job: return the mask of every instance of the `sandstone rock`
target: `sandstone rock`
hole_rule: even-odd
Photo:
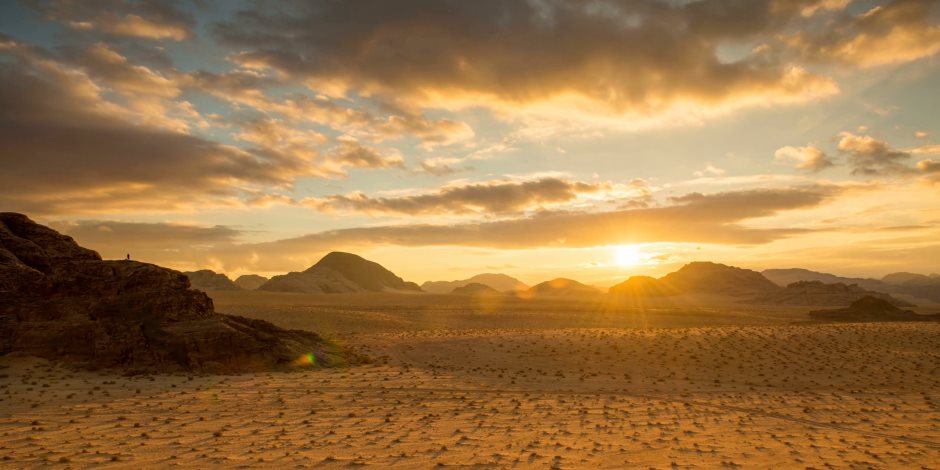
[[[287,366],[304,357],[323,366],[344,363],[348,358],[314,333],[280,328],[266,322],[215,313],[211,299],[204,293],[190,288],[190,282],[182,273],[150,264],[133,261],[103,261],[96,252],[80,247],[70,238],[32,221],[22,214],[0,212],[0,355],[18,351],[49,359],[62,360],[89,367],[121,367],[142,371],[200,370],[204,366],[234,372]]]

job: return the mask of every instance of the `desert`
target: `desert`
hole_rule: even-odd
[[[861,308],[868,317],[847,322],[821,320],[803,307],[742,304],[740,298],[699,293],[626,299],[620,294],[605,299],[592,290],[579,297],[554,288],[549,296],[500,294],[491,288],[482,295],[401,292],[305,293],[242,289],[208,291],[217,312],[258,320],[274,332],[316,331],[317,348],[328,347],[334,364],[290,364],[286,368],[270,362],[266,369],[206,369],[197,359],[165,369],[139,368],[139,363],[77,363],[66,355],[37,357],[35,348],[17,349],[18,332],[0,361],[3,378],[0,395],[0,465],[11,468],[57,466],[73,468],[182,467],[338,467],[421,468],[436,467],[553,468],[836,467],[931,468],[940,456],[940,361],[940,322],[870,295],[835,313]],[[84,263],[99,264],[94,254],[20,216],[4,214],[6,257],[49,266],[54,277],[59,260],[21,249],[27,237],[43,254],[77,252]],[[763,291],[778,289],[753,273],[722,265],[706,265],[711,276],[696,289],[728,292],[728,283],[713,279],[721,274],[754,278]],[[386,269],[349,257],[332,275],[348,286],[344,269],[369,277],[367,265],[387,279]],[[875,307],[918,317],[921,321],[871,321]],[[698,279],[702,272],[693,265],[669,279]],[[251,358],[233,350],[233,357]]]
[[[0,469],[599,469],[940,470],[940,0],[0,0]]]

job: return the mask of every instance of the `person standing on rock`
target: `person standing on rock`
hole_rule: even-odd
[[[126,256],[126,260],[130,260],[130,257],[129,252]]]

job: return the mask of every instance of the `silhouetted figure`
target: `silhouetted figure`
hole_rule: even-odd
[[[126,256],[126,260],[130,260],[130,256],[128,253]]]

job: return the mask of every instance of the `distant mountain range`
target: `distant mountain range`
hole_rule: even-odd
[[[800,281],[818,281],[826,283],[833,283],[856,284],[860,287],[872,291],[893,294],[906,295],[936,302],[940,302],[940,275],[935,274],[927,275],[901,272],[889,274],[880,279],[864,278],[852,278],[842,277],[827,273],[822,273],[800,268],[792,268],[790,269],[769,269],[762,272],[765,277],[778,284],[784,286]]]
[[[283,275],[275,276],[260,286],[257,290],[265,291],[317,293],[386,292],[390,291],[407,292],[423,292],[416,283],[406,281],[380,265],[354,254],[341,252],[331,252],[311,267],[302,272],[293,272]]]
[[[693,262],[660,278],[636,275],[609,289],[610,295],[636,297],[663,297],[696,294],[718,295],[732,297],[743,303],[765,305],[845,306],[864,297],[878,298],[896,307],[905,307],[913,305],[890,294],[900,295],[940,302],[940,276],[900,272],[887,275],[881,279],[849,278],[803,269],[771,269],[761,272],[710,262]],[[571,279],[559,278],[530,287],[514,277],[497,273],[484,273],[463,280],[426,282],[421,286],[403,279],[379,264],[351,253],[331,252],[304,272],[293,272],[267,279],[256,275],[241,276],[234,282],[224,275],[205,270],[185,273],[195,288],[202,290],[253,290],[308,293],[402,292],[423,292],[478,296],[508,294],[522,298],[561,297],[595,297],[602,293],[598,289]]]
[[[479,274],[467,279],[454,281],[428,281],[421,285],[422,290],[432,293],[451,293],[454,289],[475,283],[484,285],[500,292],[517,292],[527,290],[530,286],[513,277],[503,274],[486,273]]]

